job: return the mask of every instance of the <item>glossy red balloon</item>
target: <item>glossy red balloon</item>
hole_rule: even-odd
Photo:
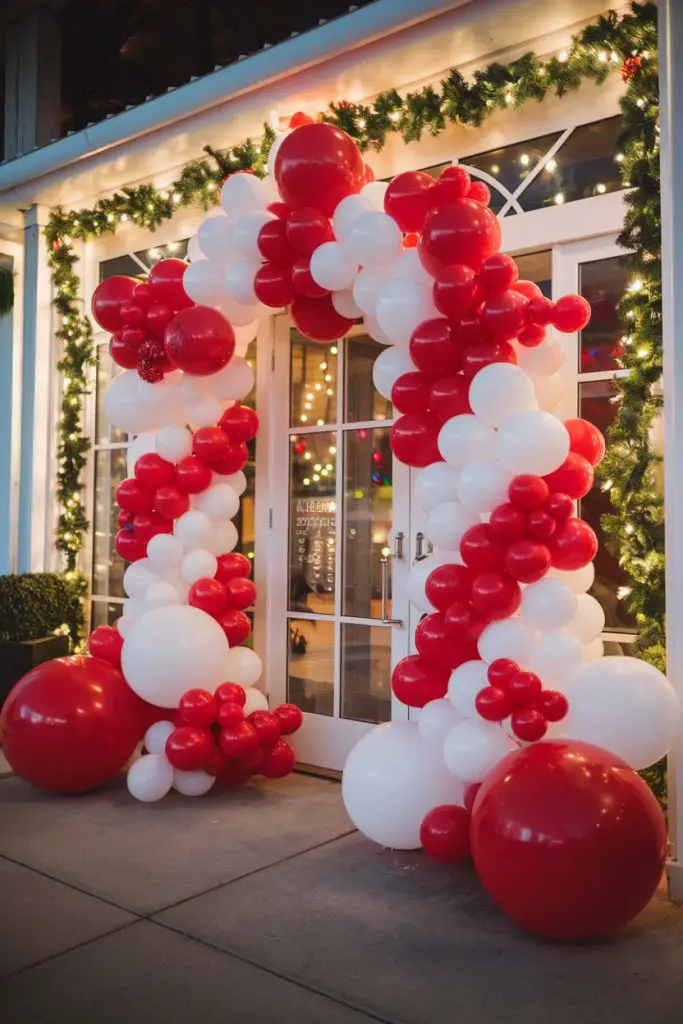
[[[390,435],[390,443],[393,454],[404,464],[413,467],[424,467],[436,461],[442,461],[437,442],[441,423],[430,413],[413,413],[400,416],[393,424]]]
[[[484,341],[483,330],[479,316],[476,313],[462,318],[459,322],[453,324],[456,340],[459,346],[462,348],[478,345]]]
[[[264,260],[272,263],[291,267],[299,255],[298,251],[291,245],[287,239],[285,222],[280,219],[274,219],[263,225],[258,234],[257,243],[258,248]]]
[[[551,565],[551,557],[549,548],[547,544],[530,538],[523,538],[511,544],[507,549],[504,562],[505,570],[512,578],[522,583],[530,583],[538,581],[545,576]]]
[[[124,329],[112,335],[109,344],[109,352],[112,359],[118,366],[127,369],[135,369],[140,359],[140,345],[143,339],[133,335],[130,329]]]
[[[598,542],[594,530],[583,520],[575,517],[571,517],[560,525],[548,543],[553,567],[563,570],[573,570],[582,568],[594,559],[598,550]]]
[[[582,330],[589,322],[591,315],[591,308],[587,300],[578,295],[564,295],[554,303],[552,322],[557,330],[568,333]]]
[[[536,701],[536,707],[549,722],[556,722],[562,720],[567,714],[569,707],[568,701],[565,695],[559,691],[548,690],[544,690],[539,696]]]
[[[154,511],[150,513],[140,513],[136,515],[133,520],[133,532],[135,539],[145,546],[151,538],[161,533],[170,533],[172,530],[172,523],[163,515],[160,512]]]
[[[251,631],[251,623],[249,618],[242,611],[232,608],[228,608],[220,614],[216,616],[216,620],[223,630],[226,636],[228,643],[231,648],[244,643],[248,637]]]
[[[249,455],[247,446],[244,442],[231,443],[228,450],[219,461],[212,463],[212,468],[217,474],[222,475],[230,476],[244,468],[248,461]]]
[[[263,710],[258,710],[251,713],[247,716],[247,721],[253,726],[257,733],[262,746],[268,748],[274,746],[280,738],[281,734],[281,727],[277,715],[271,712]]]
[[[77,793],[93,789],[109,781],[125,766],[142,735],[143,704],[127,684],[121,672],[109,662],[93,657],[75,656],[47,661],[35,667],[14,686],[7,697],[0,716],[0,734],[3,738],[3,752],[13,770],[27,782],[52,792]]]
[[[445,168],[440,175],[433,193],[433,206],[439,206],[453,203],[468,196],[471,186],[471,179],[469,174],[463,167],[452,165]]]
[[[176,482],[179,488],[189,494],[199,494],[208,488],[212,480],[212,472],[209,466],[199,458],[193,455],[181,459],[176,466]]]
[[[473,571],[465,566],[447,563],[434,568],[427,578],[425,586],[425,593],[428,601],[439,611],[445,611],[454,603],[469,603],[472,585],[475,575]]]
[[[218,463],[229,456],[232,448],[230,438],[220,426],[205,426],[197,429],[192,437],[193,453],[197,459],[209,464],[213,468],[214,464]]]
[[[487,298],[480,316],[485,337],[494,341],[510,341],[517,337],[525,322],[527,299],[516,290],[512,289]]]
[[[254,280],[254,291],[258,300],[268,307],[277,309],[285,307],[291,304],[295,296],[291,266],[274,263],[263,263],[257,271]]]
[[[539,509],[529,512],[526,516],[526,531],[529,536],[539,540],[546,541],[552,536],[557,527],[557,522],[549,510],[543,509]]]
[[[393,671],[391,682],[392,690],[397,699],[408,706],[420,708],[429,702],[446,696],[450,675],[450,670],[447,665],[436,664],[418,655],[409,655],[398,662]]]
[[[539,676],[532,672],[520,670],[511,678],[506,690],[516,707],[533,706],[540,695],[542,691],[542,682]]]
[[[567,419],[564,424],[569,434],[570,440],[570,451],[582,456],[594,467],[598,465],[604,457],[605,451],[605,439],[600,430],[591,423],[581,418]]]
[[[525,535],[527,524],[527,518],[523,510],[511,502],[507,502],[498,506],[491,512],[489,522],[492,529],[502,540],[510,542],[520,539]]]
[[[109,663],[115,667],[120,668],[123,639],[115,626],[102,625],[95,628],[90,634],[87,641],[89,654],[94,658],[98,658]]]
[[[472,818],[472,851],[477,872],[488,894],[501,910],[523,927],[547,937],[563,940],[595,939],[611,934],[638,914],[654,894],[660,880],[666,856],[666,826],[658,803],[644,781],[617,756],[586,744],[570,741],[546,741],[517,751],[504,758],[486,778],[476,798]]]
[[[275,745],[264,750],[262,759],[258,767],[258,773],[266,778],[273,779],[283,778],[293,771],[296,761],[296,756],[291,746],[285,740],[279,739]]]
[[[504,362],[516,364],[517,357],[513,347],[508,341],[486,340],[465,347],[462,352],[462,372],[469,379],[473,378],[484,367],[493,363]]]
[[[134,468],[135,478],[141,487],[154,491],[160,487],[175,482],[175,465],[153,452],[142,454],[136,461]]]
[[[461,642],[468,643],[477,641],[484,629],[488,624],[488,619],[476,614],[471,605],[463,602],[454,602],[444,611],[444,622],[446,633]]]
[[[506,546],[489,524],[480,523],[466,531],[462,538],[460,545],[460,554],[466,566],[478,573],[491,571],[496,572],[503,568],[506,550]]]
[[[520,344],[528,348],[534,348],[541,344],[546,339],[546,329],[541,326],[527,323],[518,333],[517,339]]]
[[[137,561],[146,556],[146,543],[135,536],[132,530],[124,529],[118,531],[115,537],[115,551],[124,561],[131,562]]]
[[[317,209],[310,207],[305,207],[293,210],[287,219],[286,230],[286,237],[289,244],[300,253],[309,257],[321,245],[328,241],[333,240],[334,236],[329,220]]]
[[[140,483],[136,477],[129,477],[120,482],[116,490],[116,503],[125,511],[134,514],[151,511],[153,507],[153,491]]]
[[[310,257],[306,256],[300,256],[293,265],[291,270],[292,278],[292,284],[295,294],[313,299],[322,297],[327,294],[329,290],[322,287],[313,279],[310,269]]]
[[[230,757],[241,759],[254,753],[260,745],[258,735],[254,727],[245,721],[221,730],[219,740],[222,751]]]
[[[102,329],[111,333],[117,332],[125,325],[121,315],[121,310],[124,305],[131,302],[138,282],[132,277],[118,275],[106,279],[97,286],[92,296],[91,309],[93,317]]]
[[[498,572],[484,572],[478,574],[473,581],[471,595],[471,603],[476,612],[487,619],[494,620],[508,618],[516,612],[521,603],[521,591],[518,583],[504,573]]]
[[[134,516],[132,513],[122,510],[117,514],[117,523],[118,527],[123,528],[128,527],[132,527]]]
[[[154,494],[154,504],[157,511],[166,518],[172,520],[177,518],[189,510],[190,503],[188,494],[176,484],[168,484],[157,489]]]
[[[217,720],[218,706],[214,696],[209,691],[198,688],[194,688],[185,692],[182,696],[179,703],[179,715],[188,724],[207,727],[213,724]]]
[[[241,577],[237,577],[224,584],[229,607],[235,608],[239,610],[243,610],[252,607],[256,601],[257,593],[255,584],[249,579]]]
[[[139,282],[134,289],[133,298],[134,303],[144,310],[147,310],[153,302],[153,296],[151,291],[147,282]]]
[[[418,652],[422,657],[442,667],[453,669],[466,661],[478,658],[476,643],[465,641],[451,635],[446,625],[444,613],[438,612],[433,614],[425,616],[418,625],[415,632],[415,645]]]
[[[163,303],[156,302],[148,308],[146,315],[146,324],[149,330],[154,337],[163,341],[165,332],[168,325],[174,318],[174,313],[170,306]]]
[[[547,731],[547,721],[541,712],[533,707],[524,707],[515,710],[511,717],[511,729],[516,738],[525,743],[534,743],[542,740]]]
[[[221,555],[217,558],[218,566],[215,578],[225,584],[236,578],[246,578],[250,576],[251,572],[251,562],[247,557],[237,552],[233,552]]]
[[[547,504],[550,493],[550,488],[546,479],[532,474],[522,474],[513,478],[509,486],[509,499],[517,507],[526,511],[530,511],[542,508]]]
[[[397,223],[402,232],[420,232],[428,213],[433,208],[434,202],[432,195],[435,183],[434,178],[423,171],[407,171],[398,175],[391,180],[385,193],[384,202],[384,209]]]
[[[166,741],[165,752],[167,759],[174,768],[184,771],[200,771],[211,755],[213,748],[213,737],[208,728],[196,725],[183,725],[176,728]]]
[[[513,286],[518,277],[518,270],[515,260],[510,256],[504,253],[496,252],[485,259],[479,271],[479,285],[487,296],[491,296],[505,292]]]
[[[282,735],[291,735],[300,729],[303,723],[303,714],[299,707],[290,703],[285,703],[274,708],[274,714],[278,721],[280,729]]]
[[[224,702],[235,703],[242,707],[246,704],[246,693],[243,687],[238,684],[230,682],[226,682],[219,685],[215,692],[215,696],[219,705]]]
[[[306,337],[312,340],[326,342],[338,340],[348,333],[355,321],[342,316],[335,310],[330,294],[325,295],[316,299],[303,296],[296,296],[291,306],[290,313],[295,326]]]
[[[452,319],[457,319],[475,312],[480,303],[482,297],[477,282],[477,276],[471,267],[461,264],[449,264],[440,269],[435,278],[433,289],[434,303],[441,314]]]
[[[212,616],[218,617],[228,608],[228,597],[226,586],[217,580],[209,577],[196,580],[190,587],[188,597],[188,604],[201,610]]]
[[[464,264],[478,271],[484,259],[499,249],[501,238],[501,232],[499,220],[489,209],[470,199],[461,198],[449,205],[441,206],[432,211],[426,219],[418,245],[420,260],[428,271],[435,276],[443,266],[454,263]]]
[[[429,398],[429,409],[441,424],[454,416],[472,412],[469,402],[469,392],[470,380],[461,374],[451,376],[441,377],[432,383]]]
[[[424,321],[416,328],[411,337],[409,348],[411,358],[418,370],[433,378],[437,376],[449,376],[458,372],[460,368],[461,358],[459,347],[455,343],[452,326],[446,318],[440,317]]]
[[[220,427],[225,431],[233,442],[246,442],[255,438],[259,427],[258,417],[254,410],[238,403],[224,411],[219,423]]]
[[[416,371],[403,374],[395,381],[391,393],[391,400],[395,410],[401,413],[422,413],[428,411],[430,402],[431,379],[425,374]]]
[[[511,288],[529,300],[542,297],[543,294],[539,286],[535,282],[528,280],[518,280]]]
[[[468,198],[475,200],[485,206],[490,205],[491,196],[491,192],[489,188],[484,182],[478,181],[474,181],[470,186],[468,194]]]
[[[549,512],[558,523],[565,521],[573,515],[575,510],[575,506],[573,501],[568,495],[560,493],[550,494],[547,507]]]
[[[245,718],[243,707],[235,703],[227,702],[223,702],[218,709],[217,720],[220,727],[225,728],[230,728],[241,723]]]
[[[530,323],[536,325],[545,327],[551,323],[553,318],[555,306],[553,302],[548,298],[544,296],[537,296],[530,299],[527,308],[527,317]]]
[[[174,258],[167,258],[156,263],[149,273],[147,283],[153,302],[162,304],[169,307],[175,312],[193,306],[193,300],[189,298],[183,287],[183,276],[189,265],[186,261]]]
[[[275,158],[274,174],[282,199],[294,208],[312,206],[330,218],[339,202],[348,195],[359,192],[365,181],[365,167],[361,152],[353,139],[338,127],[324,122],[315,122],[303,125],[284,138],[280,145]]]
[[[581,455],[571,450],[564,462],[552,473],[547,475],[545,479],[551,491],[564,493],[573,499],[580,499],[588,493],[593,485],[594,473],[591,463]]]
[[[501,688],[489,685],[481,689],[475,699],[475,707],[479,715],[486,721],[500,722],[507,718],[513,711],[513,703],[509,694]]]
[[[455,805],[440,805],[430,811],[423,819],[420,830],[420,841],[427,855],[437,862],[447,864],[457,864],[466,861],[470,855],[470,814],[465,808]]]
[[[120,309],[120,316],[123,323],[134,327],[142,327],[145,323],[145,308],[134,300],[123,303]],[[134,290],[134,295],[137,291],[137,286]]]
[[[191,375],[206,376],[213,374],[227,365],[235,350],[235,339],[232,327],[224,315],[214,308],[202,306],[192,306],[180,311],[167,326],[164,335],[164,348],[166,356],[173,366]]]

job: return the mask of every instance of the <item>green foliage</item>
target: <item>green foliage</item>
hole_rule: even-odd
[[[76,645],[83,629],[83,612],[82,599],[85,581],[77,577],[67,579],[65,574],[51,573],[28,574],[0,576],[0,641],[22,641],[43,638],[52,634],[69,635],[72,647]]]

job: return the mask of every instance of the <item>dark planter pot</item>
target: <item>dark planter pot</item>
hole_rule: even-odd
[[[35,666],[52,659],[69,655],[69,637],[61,635],[55,635],[43,638],[18,642],[0,641],[0,707],[3,704],[9,692],[16,683]]]

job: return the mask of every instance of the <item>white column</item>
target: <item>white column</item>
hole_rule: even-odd
[[[10,269],[14,276],[14,305],[12,310],[0,319],[0,437],[3,441],[0,445],[0,575],[17,571],[17,547],[21,405],[21,388],[23,321],[22,315],[23,305],[22,283],[23,279],[23,246],[3,239],[0,243],[0,261]]]
[[[680,58],[683,41],[683,7],[678,0],[662,0],[659,10],[659,43],[661,122],[661,179],[663,290],[663,375],[665,433],[666,573],[667,643],[667,674],[683,699],[683,514],[683,467],[681,463],[683,448],[683,355],[680,344],[683,334],[683,194],[676,178],[683,167],[683,63]],[[670,892],[672,899],[683,900],[683,736],[669,760],[669,807],[672,850],[669,871]]]

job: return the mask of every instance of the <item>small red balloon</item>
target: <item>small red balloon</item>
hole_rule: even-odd
[[[219,421],[219,425],[233,442],[246,442],[255,438],[259,427],[258,415],[252,409],[238,403],[226,410]]]
[[[237,442],[230,445],[228,450],[219,461],[214,462],[210,465],[216,474],[230,476],[243,469],[247,463],[249,458],[249,454],[247,446],[244,442]]]
[[[594,559],[598,550],[598,542],[594,530],[584,521],[575,517],[569,517],[557,530],[548,543],[553,567],[563,570],[574,570],[582,568]]]
[[[296,756],[293,749],[286,741],[279,739],[274,746],[264,750],[262,759],[258,768],[259,774],[270,779],[282,778],[289,774],[293,771],[296,761]]]
[[[135,516],[133,520],[133,532],[135,539],[146,545],[150,539],[158,534],[171,532],[172,528],[171,522],[163,515],[156,511],[148,513],[140,513]]]
[[[189,589],[188,604],[201,610],[212,616],[218,616],[228,608],[228,596],[225,585],[212,578],[201,578],[193,583]]]
[[[500,342],[509,341],[516,338],[525,322],[526,308],[528,300],[516,290],[512,289],[487,298],[480,316],[485,338]]]
[[[123,323],[135,327],[142,327],[145,323],[145,309],[135,301],[129,301],[122,304],[120,308],[120,317]]]
[[[199,494],[208,488],[212,480],[212,471],[208,465],[195,456],[189,456],[180,460],[176,467],[176,482],[179,488],[188,494]]]
[[[418,625],[415,632],[415,645],[419,655],[441,667],[453,669],[468,660],[478,658],[476,643],[466,642],[451,635],[446,625],[444,613],[438,612],[433,614],[425,616]],[[445,695],[445,691],[432,698]]]
[[[244,758],[254,753],[260,745],[258,735],[254,727],[245,721],[231,727],[222,729],[219,736],[219,741],[222,751],[230,757],[238,759]]]
[[[484,182],[475,181],[471,184],[468,196],[468,198],[475,200],[485,206],[489,206],[491,198],[491,192],[489,188]]]
[[[355,321],[342,316],[335,310],[330,294],[317,299],[313,299],[302,296],[296,296],[291,304],[290,314],[296,328],[306,337],[312,340],[324,342],[334,341],[343,337],[349,332]]]
[[[470,856],[470,814],[465,808],[455,805],[440,805],[430,811],[423,819],[420,830],[420,841],[427,855],[437,862],[451,865],[465,862]]]
[[[547,721],[540,711],[531,707],[523,707],[514,711],[511,718],[511,725],[512,731],[517,738],[523,742],[532,743],[539,741],[544,737],[547,731]]]
[[[223,584],[226,594],[227,601],[229,606],[236,609],[241,610],[252,607],[256,600],[257,592],[254,583],[249,579],[241,577],[236,577]]]
[[[511,659],[499,658],[490,663],[487,670],[487,677],[490,684],[507,692],[511,683],[513,678],[520,672],[519,665]]]
[[[434,462],[442,460],[438,447],[438,435],[441,424],[431,413],[414,413],[400,416],[393,424],[390,435],[390,443],[393,454],[404,464],[413,467],[424,467]]]
[[[254,280],[254,291],[258,300],[268,307],[276,309],[282,308],[291,304],[295,297],[295,292],[291,267],[275,263],[263,263],[257,271]]]
[[[297,128],[305,124],[312,124],[314,119],[304,112],[295,112],[291,117],[289,123],[289,128]]]
[[[149,273],[147,284],[153,300],[168,306],[175,312],[193,306],[193,300],[189,298],[183,286],[183,277],[189,265],[186,261],[174,258],[167,258],[156,263]]]
[[[229,456],[232,447],[230,439],[223,429],[218,426],[205,426],[196,430],[193,436],[193,454],[200,460],[212,466]]]
[[[177,518],[189,510],[190,504],[188,494],[175,484],[168,484],[157,489],[154,493],[154,506],[159,513],[166,518],[172,520]]]
[[[585,496],[591,489],[594,479],[594,472],[591,463],[585,458],[575,452],[570,451],[566,459],[555,471],[544,478],[550,490],[554,492],[560,492],[566,494],[573,499],[579,499]]]
[[[246,693],[243,687],[238,684],[230,682],[226,682],[219,685],[215,692],[216,699],[219,704],[225,702],[236,703],[242,707],[246,704]]]
[[[543,327],[533,324],[528,324],[520,330],[516,338],[520,344],[528,348],[534,348],[541,344],[546,339],[546,331]]]
[[[466,531],[462,538],[460,545],[460,553],[466,565],[477,573],[502,570],[504,564],[506,552],[506,546],[492,528],[490,524],[480,523]]]
[[[338,127],[325,122],[316,122],[302,125],[283,139],[275,157],[274,176],[283,200],[293,207],[313,207],[329,217],[333,214],[339,202],[348,195],[359,192],[365,181],[365,167],[361,152],[354,140]]]
[[[573,501],[568,495],[560,493],[550,494],[547,507],[549,512],[557,522],[564,522],[574,514],[575,506]]]
[[[452,376],[440,377],[431,384],[429,399],[429,410],[438,419],[441,424],[456,415],[467,414],[472,412],[469,402],[469,391],[470,381],[462,374]]]
[[[425,374],[418,372],[409,372],[399,376],[392,387],[391,400],[395,410],[401,413],[423,413],[429,410],[431,379]]]
[[[300,253],[308,257],[321,245],[334,238],[329,219],[318,210],[307,206],[299,209],[294,209],[287,219],[286,230],[286,237],[289,244]]]
[[[481,689],[475,699],[475,707],[478,713],[484,720],[494,722],[501,722],[511,714],[513,709],[513,703],[508,693],[502,689],[494,686],[488,686]]]
[[[91,308],[93,317],[102,329],[111,333],[117,332],[125,325],[121,315],[121,310],[126,304],[131,302],[138,282],[132,277],[118,275],[106,279],[97,286],[92,297]]]
[[[512,502],[505,502],[494,509],[490,515],[490,525],[495,534],[503,540],[510,542],[522,538],[525,534],[527,523],[524,511]]]
[[[471,605],[461,602],[453,602],[444,612],[444,624],[447,634],[462,642],[469,643],[477,641],[479,637],[488,623],[487,619],[475,613]]]
[[[553,534],[557,527],[557,523],[551,512],[545,509],[538,509],[527,514],[526,519],[526,531],[530,537],[543,541],[547,541]]]
[[[511,544],[505,554],[505,569],[512,578],[522,583],[531,583],[541,579],[549,570],[551,563],[551,555],[548,545],[539,541],[527,538],[523,538]]]
[[[211,755],[213,747],[213,738],[211,732],[203,726],[191,725],[184,725],[177,728],[171,733],[166,742],[165,753],[168,760],[174,768],[184,771],[200,771]]]
[[[420,259],[428,272],[435,276],[443,266],[454,263],[464,264],[478,271],[484,260],[499,249],[501,238],[501,230],[499,220],[489,209],[470,199],[461,198],[449,205],[438,207],[427,216],[418,247]]]
[[[153,507],[153,491],[142,485],[137,478],[132,477],[122,480],[116,491],[116,502],[124,511],[134,514],[151,511]]]
[[[564,424],[569,434],[570,440],[570,451],[582,456],[594,467],[598,465],[604,457],[605,451],[605,439],[600,430],[591,423],[581,418],[567,419]]]
[[[526,511],[530,511],[544,507],[547,503],[550,493],[550,489],[545,479],[536,475],[525,474],[514,477],[509,486],[509,499],[517,507]]]
[[[453,325],[456,341],[460,347],[465,348],[477,345],[484,341],[483,330],[479,316],[476,314],[464,317],[458,322]]]
[[[281,734],[281,726],[277,715],[268,711],[258,710],[251,713],[247,716],[247,720],[257,732],[261,745],[266,748],[272,747],[279,741]]]
[[[471,605],[481,615],[490,620],[497,620],[510,617],[516,612],[521,603],[521,591],[518,583],[502,572],[484,572],[478,574],[473,581],[471,595]]]
[[[251,623],[249,618],[242,611],[232,608],[228,608],[216,616],[216,620],[223,630],[226,636],[230,648],[238,646],[244,643],[248,637],[251,631]]]
[[[107,662],[115,667],[120,668],[123,639],[121,635],[115,627],[107,625],[102,625],[95,628],[88,637],[88,649],[91,656]]]
[[[431,377],[442,376],[449,376],[458,372],[461,362],[460,352],[455,342],[450,322],[444,316],[424,321],[416,328],[411,337],[409,348],[410,356],[417,369]]]
[[[246,578],[250,576],[251,572],[251,563],[247,557],[237,552],[220,555],[217,560],[218,566],[215,578],[225,584],[236,578]]]
[[[481,301],[481,294],[478,287],[476,274],[469,266],[458,264],[450,264],[440,269],[435,278],[433,289],[434,303],[441,314],[449,318],[458,319],[469,314],[474,313]]]
[[[570,333],[582,330],[589,322],[591,315],[591,308],[589,303],[582,297],[578,295],[565,295],[556,301],[554,305],[552,322],[554,327],[561,332]]]
[[[306,256],[300,256],[293,265],[291,273],[292,286],[296,295],[302,296],[313,299],[318,298],[328,294],[328,290],[319,285],[312,277],[310,269],[310,257]]]
[[[537,697],[541,694],[542,688],[541,678],[532,672],[526,671],[518,671],[510,681],[506,692],[508,693],[516,707],[534,706]]]
[[[275,708],[273,712],[278,722],[280,729],[281,735],[291,735],[300,729],[303,723],[303,714],[299,707],[290,703],[286,703]]]
[[[469,604],[472,585],[475,575],[473,571],[465,566],[449,563],[434,568],[426,580],[425,591],[427,599],[437,610],[445,612],[451,604],[458,603]]]
[[[164,335],[164,348],[166,356],[172,365],[186,373],[198,376],[212,375],[227,365],[235,350],[235,340],[233,328],[223,314],[214,308],[202,306],[193,306],[180,310],[166,328]]]
[[[391,682],[392,690],[397,699],[407,706],[421,708],[430,701],[445,697],[448,689],[450,670],[447,665],[438,665],[418,655],[409,655],[398,662],[393,671]]]
[[[530,323],[535,325],[544,327],[550,324],[553,318],[555,307],[554,303],[548,298],[542,295],[530,298],[527,308],[527,317]]]
[[[218,709],[217,716],[217,720],[220,727],[229,729],[238,725],[245,720],[244,709],[238,704],[226,701],[222,703]]]
[[[287,241],[286,224],[282,219],[274,219],[263,225],[258,234],[257,243],[258,248],[264,260],[274,264],[291,267],[298,256],[298,251]]]
[[[174,317],[174,313],[171,307],[162,303],[157,302],[150,306],[146,313],[146,323],[147,327],[153,336],[158,339],[163,341],[165,332],[168,325]]]
[[[123,330],[112,335],[109,344],[109,352],[112,359],[117,365],[125,369],[135,369],[140,359],[140,345],[142,340],[135,337],[131,337],[131,331]]]
[[[507,254],[498,252],[491,255],[484,260],[479,271],[479,283],[486,295],[492,296],[505,292],[513,286],[518,277],[518,270],[515,260]]]
[[[557,722],[563,719],[567,714],[569,707],[568,701],[565,695],[559,691],[548,690],[544,690],[537,699],[536,704],[537,708],[548,722]]]
[[[468,379],[473,377],[482,369],[490,364],[504,362],[516,364],[517,358],[515,350],[508,341],[486,340],[465,347],[462,352],[462,372]]]
[[[135,477],[141,487],[154,491],[158,488],[167,484],[175,483],[175,468],[173,464],[163,459],[153,451],[142,455],[136,460],[134,469]]]
[[[185,692],[180,699],[179,706],[180,716],[187,724],[207,727],[213,724],[216,720],[218,708],[215,698],[209,691],[198,688],[194,688]]]
[[[471,186],[471,179],[469,173],[462,167],[454,165],[445,168],[440,175],[433,192],[433,206],[437,207],[450,204],[468,196]]]
[[[420,232],[426,219],[435,202],[431,196],[436,182],[430,175],[422,171],[407,171],[396,176],[389,182],[384,199],[384,209],[396,222],[403,232]]]
[[[140,539],[136,538],[131,530],[119,530],[115,537],[115,550],[117,554],[127,562],[135,562],[146,556],[146,545]]]
[[[542,297],[543,294],[539,286],[535,282],[528,280],[517,280],[511,288],[529,300]]]

